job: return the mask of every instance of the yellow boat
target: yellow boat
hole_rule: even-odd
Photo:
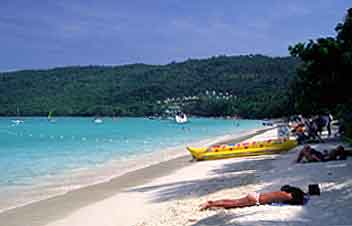
[[[276,139],[272,140],[253,142],[249,142],[234,144],[229,144],[213,146],[209,148],[204,147],[206,148],[186,147],[191,154],[196,160],[209,160],[229,158],[249,156],[263,155],[268,154],[276,154],[285,151],[289,150],[297,146],[297,140],[281,139]]]

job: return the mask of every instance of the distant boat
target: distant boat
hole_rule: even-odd
[[[18,125],[24,123],[24,120],[19,119],[20,115],[20,112],[18,106],[17,108],[17,119],[13,120],[11,120],[13,124],[14,123],[16,125]]]
[[[49,122],[57,122],[55,121],[57,120],[53,119],[52,115],[52,111],[51,110],[48,114],[47,118]]]
[[[48,114],[47,119],[50,120],[51,120],[52,116],[52,112],[51,110]]]
[[[181,124],[187,123],[188,122],[188,118],[187,118],[186,114],[182,113],[177,114],[175,115],[175,119],[176,123]]]
[[[103,120],[100,118],[95,118],[93,121],[94,123],[99,124],[103,123]]]
[[[13,123],[16,125],[20,125],[18,124],[24,123],[24,121],[19,119],[15,119],[17,120],[12,120],[12,124]]]

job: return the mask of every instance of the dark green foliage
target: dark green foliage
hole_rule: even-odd
[[[288,113],[283,104],[287,102],[287,84],[295,75],[298,60],[292,57],[274,58],[258,55],[232,57],[222,56],[201,60],[188,60],[184,62],[165,65],[155,66],[140,64],[113,67],[97,66],[56,68],[49,70],[31,70],[6,73],[0,73],[0,115],[16,115],[18,108],[21,115],[47,115],[49,111],[53,111],[53,116],[64,115],[89,116],[94,115],[139,116],[159,114],[165,109],[164,105],[156,102],[162,102],[168,98],[179,98],[193,96],[200,97],[182,106],[183,110],[190,114],[206,116],[240,115],[244,117],[273,117]],[[206,91],[216,91],[217,95],[228,93],[232,98],[210,98],[205,96]]]
[[[352,96],[350,90],[352,86],[352,19],[352,7],[348,11],[343,23],[339,23],[336,28],[337,36],[335,37],[320,38],[314,41],[312,40],[307,43],[299,43],[294,46],[289,48],[291,55],[302,59],[303,63],[298,70],[298,75],[292,84],[291,89],[291,98],[295,103],[295,107],[297,111],[307,114],[315,114],[329,111],[339,116],[344,123],[347,135],[352,137],[352,117],[351,112]]]

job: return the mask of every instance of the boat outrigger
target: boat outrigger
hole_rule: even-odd
[[[277,139],[262,141],[245,142],[236,144],[226,144],[213,146],[208,148],[206,147],[199,148],[193,147],[187,147],[188,151],[191,153],[192,157],[198,160],[210,160],[219,159],[240,157],[261,155],[270,154],[275,154],[287,151],[297,146],[297,140],[291,140],[286,138]]]

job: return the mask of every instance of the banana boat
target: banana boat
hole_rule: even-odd
[[[298,145],[296,140],[292,140],[284,138],[285,139],[278,139],[262,141],[245,142],[236,144],[226,144],[213,146],[208,148],[206,147],[197,148],[195,147],[187,147],[187,149],[196,160],[212,160],[219,159],[240,157],[249,156],[253,156],[269,154],[276,154],[284,151],[288,151]]]

